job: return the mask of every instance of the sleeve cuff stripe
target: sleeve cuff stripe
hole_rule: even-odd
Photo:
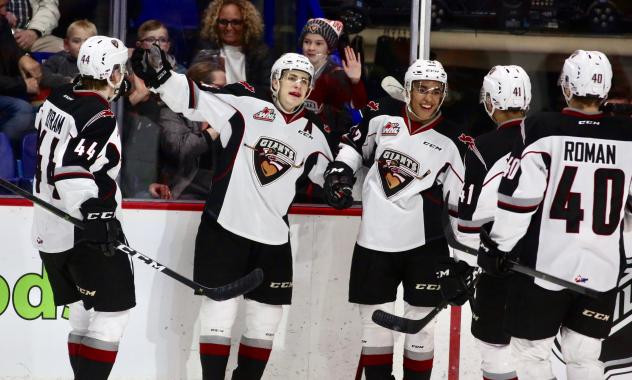
[[[474,234],[478,234],[480,232],[481,228],[479,227],[468,226],[458,225],[458,228],[457,228],[459,232]]]
[[[539,204],[538,204],[531,206],[520,206],[507,203],[500,201],[498,201],[498,207],[504,210],[513,212],[524,213],[529,213],[535,211],[539,206]]]
[[[91,173],[79,172],[64,172],[66,173],[61,173],[54,176],[54,180],[55,182],[63,180],[79,178],[83,178],[94,179],[94,177]]]

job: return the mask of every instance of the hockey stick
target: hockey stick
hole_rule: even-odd
[[[584,287],[572,282],[548,274],[522,265],[515,261],[511,260],[507,260],[507,264],[510,270],[516,272],[552,283],[561,286],[577,293],[597,299],[603,294],[590,288]],[[450,222],[447,207],[444,207],[442,213],[441,218],[443,226],[445,238],[449,246],[460,251],[476,256],[478,255],[478,250],[468,246],[458,241],[456,238]],[[445,204],[447,206],[447,198]]]
[[[378,309],[373,312],[372,317],[373,322],[380,326],[391,330],[408,334],[415,334],[420,331],[429,323],[445,308],[450,304],[447,300],[443,300],[440,304],[433,309],[428,315],[418,320],[410,319],[394,315]]]
[[[116,249],[127,254],[153,269],[170,277],[194,290],[196,295],[203,295],[217,301],[227,300],[241,295],[250,292],[261,284],[263,280],[263,271],[258,267],[245,276],[225,285],[213,288],[204,286],[194,281],[183,276],[121,242],[117,242]],[[78,227],[84,229],[84,222],[72,216],[50,204],[38,198],[27,191],[9,182],[4,179],[0,178],[0,186],[5,188],[29,200],[57,216]]]
[[[404,88],[397,79],[391,76],[386,76],[381,82],[381,87],[393,98],[400,101],[405,102],[404,92]]]

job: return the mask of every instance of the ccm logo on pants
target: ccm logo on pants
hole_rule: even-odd
[[[424,290],[435,291],[440,289],[440,285],[436,284],[416,284],[415,289],[418,290]]]
[[[270,288],[291,288],[293,285],[293,283],[291,282],[271,282],[270,284]]]
[[[586,309],[585,309],[582,314],[585,316],[592,318],[594,318],[601,321],[608,321],[610,318],[610,316],[605,314],[600,313]]]

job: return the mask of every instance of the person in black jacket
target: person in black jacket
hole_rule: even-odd
[[[14,146],[14,151],[19,152],[20,140],[27,131],[32,130],[35,117],[34,110],[30,103],[25,100],[28,96],[39,92],[39,81],[41,77],[40,65],[20,49],[12,35],[10,26],[5,16],[7,0],[0,0],[0,46],[3,46],[0,50],[0,132],[6,133]]]
[[[269,86],[269,75],[272,64],[272,58],[268,49],[261,40],[263,29],[263,22],[260,14],[254,6],[247,0],[216,0],[211,3],[204,14],[202,22],[198,50],[219,50],[221,55],[224,59],[227,79],[228,84],[246,80],[250,85],[261,86]]]

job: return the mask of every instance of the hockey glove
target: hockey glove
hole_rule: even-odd
[[[465,261],[456,261],[454,258],[448,257],[439,259],[435,265],[436,271],[441,293],[444,299],[448,301],[450,305],[460,306],[474,297],[474,280],[477,274],[477,268],[469,266]]]
[[[498,244],[491,239],[488,232],[482,228],[480,235],[480,244],[478,252],[477,264],[489,275],[497,277],[505,277],[510,273],[510,269],[508,261],[510,258],[510,253],[498,249]]]
[[[156,45],[152,45],[150,49],[148,50],[136,47],[131,57],[133,73],[143,80],[147,87],[154,88],[154,89],[159,87],[169,79],[171,75],[172,65],[167,58],[166,53]]]
[[[84,224],[85,228],[79,233],[79,240],[84,242],[99,250],[108,257],[113,256],[116,252],[116,246],[119,241],[125,241],[120,222],[116,219],[114,211],[110,208],[104,206],[95,198],[91,198],[83,203],[80,210],[84,218]]]
[[[336,209],[341,210],[350,207],[353,203],[352,189],[355,181],[353,174],[353,170],[346,164],[340,161],[333,161],[328,166],[324,174],[325,178],[324,187],[325,196],[328,204]]]

